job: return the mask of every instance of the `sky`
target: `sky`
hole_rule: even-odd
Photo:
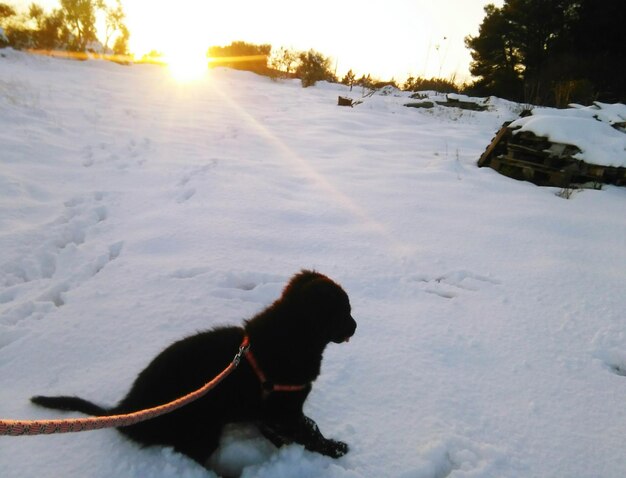
[[[151,50],[178,52],[191,45],[204,52],[207,46],[228,44],[232,41],[239,40],[260,44],[269,43],[275,48],[284,47],[297,50],[314,49],[331,58],[337,73],[341,76],[351,69],[358,75],[370,73],[375,78],[386,80],[393,78],[401,82],[409,76],[455,78],[458,82],[469,79],[470,52],[463,46],[466,35],[475,35],[484,16],[484,6],[489,3],[501,5],[503,1],[467,0],[388,0],[384,3],[369,5],[361,0],[320,0],[304,4],[290,0],[249,0],[212,2],[204,0],[179,0],[175,3],[151,0],[122,0],[131,34],[130,47],[133,52],[140,55]],[[57,0],[39,0],[39,4],[49,7],[58,6]],[[31,0],[18,0],[18,5],[27,5]]]

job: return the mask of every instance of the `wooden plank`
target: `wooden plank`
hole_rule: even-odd
[[[507,155],[508,156],[499,156],[500,164],[515,166],[522,168],[530,168],[539,171],[547,173],[560,172],[565,172],[565,169],[561,168],[558,168],[539,163],[524,160],[515,158]]]
[[[479,159],[478,164],[479,167],[489,166],[490,157],[495,149],[502,140],[509,130],[508,127],[511,122],[505,122],[501,128],[493,139],[491,143],[484,152]]]

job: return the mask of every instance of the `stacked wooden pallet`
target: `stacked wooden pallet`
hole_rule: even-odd
[[[580,149],[574,145],[552,142],[548,138],[536,135],[528,131],[515,132],[508,122],[503,125],[478,161],[478,167],[488,166],[502,174],[516,179],[529,181],[541,186],[569,187],[586,185],[596,187],[600,184],[612,184],[620,186],[626,186],[626,168],[591,164],[580,158]]]

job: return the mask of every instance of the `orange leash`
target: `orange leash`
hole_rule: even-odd
[[[97,417],[51,420],[0,420],[0,435],[17,436],[76,432],[132,425],[144,421],[166,414],[184,406],[202,397],[228,376],[239,364],[242,356],[249,352],[249,337],[245,336],[238,352],[228,366],[218,375],[199,389],[171,402],[151,408],[126,414]]]

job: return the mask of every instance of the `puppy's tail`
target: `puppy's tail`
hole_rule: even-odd
[[[78,397],[62,396],[55,396],[51,397],[47,396],[35,396],[31,398],[31,402],[37,405],[48,408],[66,411],[77,411],[88,415],[97,416],[102,416],[107,415],[109,411],[97,405]]]

